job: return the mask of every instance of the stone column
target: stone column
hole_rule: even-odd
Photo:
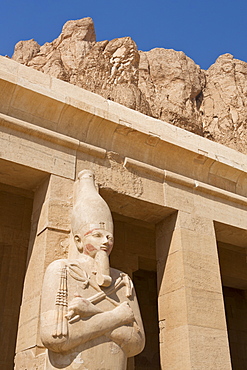
[[[69,243],[70,221],[70,213],[72,208],[73,190],[73,181],[52,174],[45,182],[40,185],[35,194],[34,201],[28,259],[21,306],[19,324],[15,362],[15,369],[34,369],[39,370],[44,369],[44,357],[45,349],[40,341],[39,330],[39,316],[41,291],[44,273],[48,265],[55,259],[67,257],[67,247]]]
[[[189,370],[194,369],[206,370],[211,369],[224,370],[231,369],[229,349],[223,299],[218,257],[213,221],[190,213],[179,211],[158,224],[157,231],[158,286],[159,292],[158,300],[159,310],[160,336],[161,365],[163,369]]]

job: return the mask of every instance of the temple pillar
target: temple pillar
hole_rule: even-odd
[[[67,251],[70,229],[70,212],[72,208],[73,187],[73,181],[65,178],[54,175],[50,175],[39,187],[35,193],[33,206],[31,230],[26,271],[20,315],[16,350],[15,365],[15,369],[35,369],[39,370],[44,369],[45,349],[41,343],[39,331],[40,321],[40,303],[43,278],[46,267],[55,259],[67,257]]]
[[[214,227],[212,220],[198,216],[194,213],[188,213],[181,210],[157,224],[157,255],[159,323],[160,327],[160,345],[161,365],[162,369],[179,369],[183,370],[190,369],[220,369],[224,370],[231,369],[231,365],[223,300],[222,289]]]

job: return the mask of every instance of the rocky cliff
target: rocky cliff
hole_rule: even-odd
[[[109,41],[96,42],[93,20],[90,17],[79,20],[69,21],[65,24],[59,37],[52,42],[40,46],[35,40],[21,41],[16,44],[13,59],[28,66],[101,95],[104,97],[151,116],[165,121],[233,148],[247,154],[247,110],[247,63],[235,59],[229,54],[221,55],[207,71],[201,70],[199,66],[182,52],[169,49],[156,48],[147,52],[139,51],[134,41],[129,37],[120,38]]]

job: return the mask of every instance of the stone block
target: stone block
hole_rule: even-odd
[[[160,345],[161,367],[162,369],[167,370],[173,369],[180,370],[192,370],[190,355],[189,338],[189,333],[188,328],[185,324],[185,326],[181,326],[176,328],[172,330],[167,330],[164,326],[161,331],[162,341]]]
[[[11,106],[9,112],[11,115],[11,109],[14,109],[18,111],[22,111],[32,116],[41,118],[50,122],[50,129],[56,130],[57,124],[54,122],[58,122],[61,112],[63,108],[63,103],[56,102],[56,103],[46,95],[41,94],[37,93],[35,95],[32,90],[26,89],[21,86],[17,86],[12,97]],[[32,100],[32,104],[30,106],[30,100]],[[42,73],[40,77],[43,77]]]
[[[90,120],[92,117],[79,109],[76,108],[70,105],[64,108],[61,112],[58,123],[58,130],[66,135],[73,137],[81,141],[86,141],[87,133],[87,132],[89,128]]]
[[[46,228],[52,228],[62,230],[69,232],[70,230],[70,222],[71,216],[72,206],[71,202],[68,202],[59,200],[55,200],[47,200],[43,205],[39,220],[37,232],[38,234]]]
[[[17,80],[14,76],[8,73],[8,75],[6,72],[2,72],[0,69],[0,79],[2,76],[3,80],[1,78],[0,81],[0,87],[1,91],[5,91],[4,92],[1,97],[0,108],[1,113],[7,114],[12,97],[15,88],[15,84]],[[8,81],[10,78],[11,84],[5,81],[5,77]]]
[[[166,330],[171,330],[178,327],[186,325],[188,321],[187,317],[188,313],[187,314],[186,292],[183,286],[182,288],[176,290],[165,294],[158,297],[159,320],[165,320]]]
[[[48,173],[52,173],[74,179],[75,163],[75,151],[68,148],[61,149],[57,144],[50,144],[48,149],[43,140],[37,138],[30,140],[30,137],[28,133],[28,128],[26,133],[19,132],[17,136],[12,134],[11,130],[3,128],[1,132],[0,141],[0,147],[3,159],[13,162],[31,167]]]
[[[23,302],[20,311],[20,315],[18,333],[16,348],[16,353],[33,347],[40,341],[39,336],[38,326],[39,322],[40,297],[40,291],[35,290],[31,296],[31,293],[27,299]]]
[[[207,328],[200,326],[189,326],[190,357],[191,361],[191,369],[196,369],[205,370],[209,369],[230,370],[232,369],[229,351],[227,335],[226,330],[217,329],[213,328]]]
[[[187,321],[189,325],[199,326],[209,328],[213,328],[223,330],[226,332],[226,322],[224,312],[224,306],[222,294],[221,292],[208,291],[205,289],[198,289],[194,288],[186,287]]]
[[[186,250],[204,255],[212,256],[212,258],[216,258],[217,260],[217,247],[215,239],[214,234],[201,233],[199,228],[196,232],[192,230],[186,229],[180,229],[180,233],[181,243],[183,250]],[[213,229],[213,223],[211,226],[212,226]]]
[[[26,68],[21,68],[19,65],[18,74],[18,83],[19,85],[24,87],[27,89],[33,90],[40,93],[47,93],[50,87],[51,83],[51,78],[50,76],[39,71],[38,72],[31,68],[27,70]]]
[[[198,251],[184,250],[183,253],[183,264],[184,280],[187,287],[198,289],[202,289],[206,291],[212,291],[217,293],[222,294],[222,290],[221,283],[219,266],[217,257],[216,253],[215,255],[204,253],[199,250]]]
[[[168,183],[164,185],[165,206],[173,208],[178,210],[183,211],[189,214],[193,212],[194,210],[194,196],[193,192],[190,191],[184,186],[176,184],[168,184]]]
[[[175,291],[181,288],[185,285],[184,269],[183,262],[183,255],[182,251],[176,251],[174,252],[169,254],[164,268],[161,269],[161,267],[160,263],[158,263],[159,275],[162,276],[161,282],[159,290],[159,296]]]
[[[15,369],[18,370],[24,370],[31,369],[40,370],[44,370],[45,362],[45,348],[34,347],[26,350],[24,350],[18,353],[15,357]]]
[[[1,71],[8,73],[12,75],[16,76],[18,75],[19,67],[20,69],[20,64],[12,60],[1,55],[0,58],[0,67]]]

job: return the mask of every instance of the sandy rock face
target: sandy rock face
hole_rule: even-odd
[[[175,51],[171,49],[163,49],[159,48],[144,52],[140,52],[139,79],[139,86],[141,90],[145,95],[150,104],[152,115],[157,118],[168,122],[198,134],[202,134],[202,124],[201,115],[199,110],[200,106],[202,90],[205,84],[205,79],[203,71],[188,57],[182,52]]]
[[[74,83],[75,77],[77,74],[77,70],[80,63],[95,42],[95,34],[93,22],[91,18],[86,18],[79,20],[66,22],[59,37],[50,43],[46,43],[42,46],[40,46],[33,40],[21,41],[16,44],[12,59],[43,72],[66,81]]]
[[[219,57],[213,65],[208,69],[206,78],[207,83],[203,93],[204,94],[202,106],[203,117],[204,135],[218,142],[243,152],[247,153],[247,107],[247,63],[233,58],[231,54],[226,54]]]
[[[34,39],[30,39],[32,40],[20,41],[15,45],[14,55],[13,53],[12,59],[22,64],[28,65],[28,62],[32,60],[34,57],[40,50],[40,46]]]
[[[75,84],[89,90],[99,94],[108,99],[112,100],[148,115],[151,115],[149,104],[144,95],[138,87],[139,71],[139,54],[135,42],[129,37],[125,37],[108,41],[97,42],[81,62],[79,68]]]
[[[136,44],[129,36],[108,41],[96,42],[94,27],[91,17],[78,20],[69,21],[65,24],[59,37],[52,42],[40,46],[35,40],[21,41],[17,44],[12,58],[21,63],[101,95],[109,99],[146,114],[170,123],[246,153],[247,136],[246,132],[247,78],[247,63],[235,59],[229,54],[221,55],[208,71],[204,71],[182,52],[166,49],[157,48],[146,52],[138,51]]]

